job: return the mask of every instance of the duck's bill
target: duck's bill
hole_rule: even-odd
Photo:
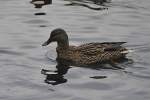
[[[48,40],[42,44],[42,46],[46,46],[52,42],[50,38]]]
[[[42,46],[46,46],[51,43],[51,41],[47,41],[43,43]]]
[[[43,43],[42,46],[47,46],[48,45],[47,41]]]

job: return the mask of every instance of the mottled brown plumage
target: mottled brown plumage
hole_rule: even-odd
[[[45,46],[52,42],[56,41],[58,45],[56,49],[57,53],[57,58],[67,60],[75,64],[80,65],[87,65],[97,63],[102,63],[112,61],[125,57],[125,55],[129,52],[125,52],[128,50],[120,45],[122,45],[123,44],[127,42],[113,42],[93,43],[89,43],[78,46],[69,46],[69,42],[68,37],[66,33],[63,29],[56,29],[52,31],[49,39],[42,45]]]

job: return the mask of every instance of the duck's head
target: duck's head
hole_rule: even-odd
[[[58,44],[58,46],[69,46],[68,37],[67,33],[65,32],[66,31],[60,28],[56,28],[58,29],[55,29],[52,31],[48,40],[42,44],[42,46],[46,46],[52,42],[57,42]]]

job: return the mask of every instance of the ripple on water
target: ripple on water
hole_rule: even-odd
[[[18,56],[23,56],[25,54],[22,52],[20,52],[8,50],[0,50],[0,54],[15,55]]]
[[[33,45],[24,45],[19,47],[22,49],[34,49],[38,47],[34,45]]]
[[[70,84],[69,87],[75,89],[84,89],[97,90],[110,90],[113,88],[108,84],[97,82],[87,82],[89,83],[77,84]]]
[[[42,15],[46,15],[46,13],[42,12],[38,13],[33,14],[37,16]]]
[[[41,19],[31,19],[33,20],[26,21],[23,23],[32,24],[43,24],[48,23],[48,21]]]

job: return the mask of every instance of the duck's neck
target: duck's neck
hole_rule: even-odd
[[[69,41],[67,40],[65,41],[61,41],[57,42],[58,49],[59,48],[64,49],[68,49],[69,47]]]

